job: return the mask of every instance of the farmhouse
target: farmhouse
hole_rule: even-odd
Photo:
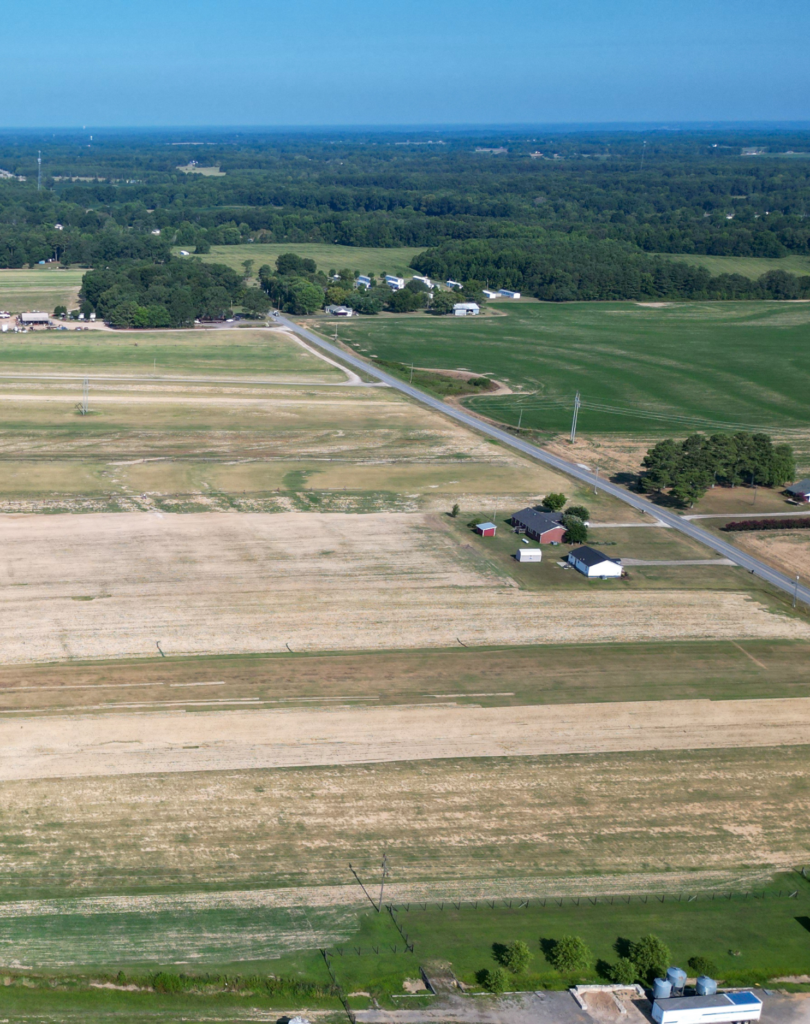
[[[349,307],[341,305],[330,305],[325,307],[325,311],[333,316],[346,317],[351,317],[354,311]]]
[[[476,302],[464,302],[462,303],[456,303],[453,308],[453,312],[455,316],[479,315],[480,311],[480,308]]]
[[[609,558],[602,553],[588,546],[583,546],[570,552],[568,556],[568,562],[580,572],[590,578],[597,578],[620,577],[622,573],[622,567],[620,562]]]
[[[521,299],[521,293],[507,289],[499,289],[498,294],[500,297],[504,297],[512,299]]]
[[[803,502],[810,502],[810,479],[805,479],[793,484],[786,488],[787,493],[791,494],[795,498]]]
[[[497,529],[496,525],[490,522],[484,522],[476,525],[475,529],[477,533],[484,537],[495,536],[496,530]]]
[[[45,325],[50,325],[50,314],[43,312],[24,312],[19,315],[18,319],[20,324],[24,326]]]
[[[528,506],[513,515],[510,520],[515,532],[519,534],[524,534],[541,543],[561,542],[566,528],[561,524],[562,514],[554,512],[541,512]]]

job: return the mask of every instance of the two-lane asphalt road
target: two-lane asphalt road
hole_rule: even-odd
[[[319,348],[357,369],[383,382],[423,404],[479,432],[483,433],[572,477],[594,486],[707,546],[719,554],[783,591],[810,605],[810,588],[752,556],[679,515],[654,505],[646,499],[600,477],[579,465],[553,454],[485,421],[462,409],[450,405],[388,374],[362,359],[327,341],[311,331],[279,315],[275,319]]]

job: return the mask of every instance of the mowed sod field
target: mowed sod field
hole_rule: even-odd
[[[698,254],[658,254],[665,258],[688,263],[694,266],[704,266],[712,275],[737,274],[754,279],[772,271],[782,271],[798,276],[810,275],[810,256],[791,255],[779,258],[717,256]]]
[[[247,243],[238,245],[212,246],[210,253],[196,257],[191,247],[192,257],[199,258],[205,262],[222,263],[241,273],[245,270],[242,263],[247,260],[254,260],[253,272],[256,276],[261,266],[268,265],[275,269],[275,261],[280,254],[291,252],[301,257],[315,260],[318,269],[325,273],[347,269],[377,276],[387,273],[403,276],[415,274],[409,263],[420,253],[424,251],[424,247],[371,248],[313,243]],[[173,252],[178,255],[181,247],[174,247]]]
[[[52,313],[56,305],[65,305],[70,309],[78,306],[78,294],[85,270],[70,268],[57,270],[53,267],[38,267],[29,269],[0,269],[0,309],[13,313],[28,311],[40,311]]]
[[[507,383],[516,394],[465,400],[470,408],[516,427],[522,410],[522,427],[553,434],[569,429],[575,391],[583,397],[578,429],[582,434],[614,432],[650,437],[667,432],[683,435],[693,429],[764,429],[806,432],[809,426],[805,397],[810,381],[810,355],[806,346],[810,321],[810,304],[769,302],[675,303],[652,307],[634,303],[547,303],[503,301],[492,305],[502,315],[471,318],[366,318],[341,324],[341,339],[362,354],[427,367],[470,370]]]

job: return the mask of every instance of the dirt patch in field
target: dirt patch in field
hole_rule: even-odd
[[[269,710],[255,706],[248,710],[160,711],[112,715],[5,719],[0,722],[0,780],[289,767],[453,758],[519,756],[615,751],[802,745],[810,743],[810,698],[711,702],[699,700],[487,708],[455,705]],[[215,706],[217,697],[201,703]]]
[[[483,551],[453,532],[441,516],[397,514],[172,515],[154,512],[65,516],[8,516],[0,521],[0,604],[0,662],[8,664],[77,658],[86,659],[155,655],[158,640],[167,654],[368,649],[492,644],[729,637],[810,637],[810,626],[797,619],[772,613],[742,593],[599,591],[599,584],[564,594],[524,590]]]

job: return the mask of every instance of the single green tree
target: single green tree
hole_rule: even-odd
[[[204,237],[197,240],[195,248],[195,254],[201,255],[210,253],[211,249],[211,245]]]
[[[569,515],[577,518],[584,522],[588,521],[590,518],[590,513],[587,507],[580,505],[572,505],[567,508],[564,513],[567,517]]]
[[[447,291],[443,291],[434,293],[429,306],[429,312],[438,315],[444,315],[452,313],[454,306],[459,300],[459,296]]]
[[[617,960],[615,964],[610,965],[608,972],[609,979],[615,984],[630,985],[636,982],[638,971],[633,961],[626,957],[622,957]]]
[[[57,318],[63,318],[67,316],[67,307],[63,305],[58,305],[54,307],[53,316]]]
[[[593,959],[590,949],[580,937],[568,935],[563,937],[555,943],[551,951],[547,954],[547,958],[554,968],[563,974],[572,974],[581,972],[587,969]]]
[[[502,955],[501,963],[513,974],[519,974],[526,970],[532,958],[532,954],[528,946],[523,940],[517,939],[510,943]]]
[[[553,492],[546,495],[543,501],[544,507],[554,512],[562,510],[565,505],[567,500],[564,494],[557,492]]]
[[[686,965],[695,976],[704,975],[711,976],[715,976],[719,973],[717,964],[709,958],[701,955],[690,957]]]
[[[499,995],[506,991],[509,983],[509,977],[506,970],[502,967],[497,967],[493,969],[488,969],[480,973],[480,982],[484,988],[492,994]]]
[[[588,536],[588,528],[581,520],[573,516],[563,516],[563,523],[566,532],[563,537],[563,542],[569,544],[583,544],[587,542]]]
[[[656,935],[648,934],[630,945],[629,957],[635,965],[640,976],[650,984],[655,976],[663,975],[671,959],[671,954],[669,949]]]
[[[450,515],[454,518],[458,516],[461,510],[460,505],[457,503],[453,505]]]

